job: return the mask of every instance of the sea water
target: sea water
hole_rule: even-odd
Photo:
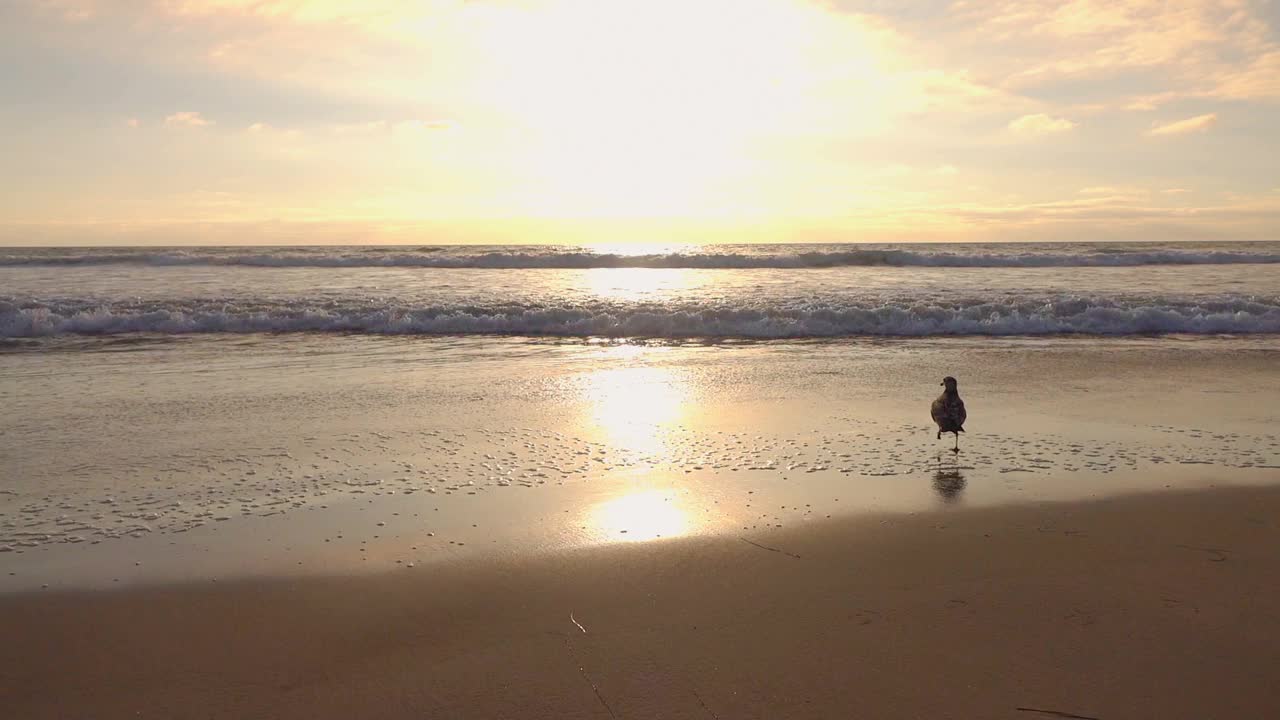
[[[580,248],[512,246],[233,248],[0,249],[0,339],[76,335],[306,332],[650,338],[823,338],[869,336],[1132,334],[1280,334],[1280,243],[1077,243],[974,245],[746,245],[741,246]]]

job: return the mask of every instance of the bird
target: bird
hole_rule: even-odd
[[[958,434],[964,431],[963,425],[967,416],[964,403],[958,394],[957,381],[954,377],[948,376],[943,379],[941,385],[945,388],[943,392],[931,405],[931,415],[938,427],[937,440],[943,433],[950,432],[955,435],[955,445],[952,452],[958,453]]]

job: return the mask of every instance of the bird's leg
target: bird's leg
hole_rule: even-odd
[[[954,433],[955,439],[955,444],[953,448],[953,453],[959,454],[958,453],[960,452],[958,446],[958,433]]]
[[[938,431],[935,438],[940,440],[941,435],[941,431]]]

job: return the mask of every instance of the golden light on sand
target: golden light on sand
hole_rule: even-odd
[[[687,400],[687,386],[680,375],[667,368],[633,367],[597,371],[588,376],[586,386],[587,399],[590,403],[590,419],[596,426],[605,441],[621,449],[641,453],[658,453],[665,449],[663,434],[683,416]],[[622,346],[609,349],[612,355],[646,352],[655,349]]]
[[[654,490],[624,496],[595,506],[590,513],[592,526],[611,539],[638,541],[677,536],[688,533],[690,525],[688,516],[674,493]]]

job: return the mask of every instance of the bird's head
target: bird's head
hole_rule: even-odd
[[[948,376],[943,379],[941,385],[950,390],[955,390],[957,387],[957,381],[954,377]]]

